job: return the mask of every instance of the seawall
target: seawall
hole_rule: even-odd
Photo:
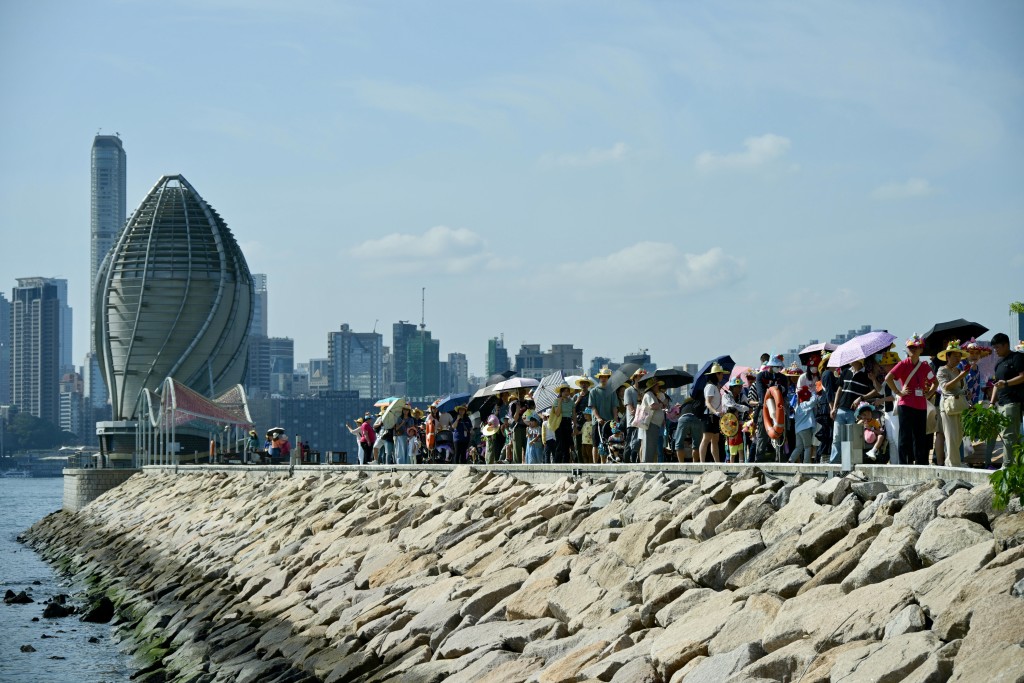
[[[57,512],[34,526],[26,536],[48,559],[91,580],[119,605],[122,631],[153,664],[141,680],[215,681],[604,681],[701,682],[710,681],[1017,681],[1024,669],[1024,513],[995,511],[988,485],[932,479],[896,488],[857,474],[818,480],[798,471],[783,480],[748,467],[732,474],[717,468],[688,477],[646,472],[592,473],[538,484],[496,471],[302,471],[286,468],[262,471],[146,470],[75,513]]]

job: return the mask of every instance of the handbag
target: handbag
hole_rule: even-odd
[[[962,394],[954,395],[944,394],[941,399],[940,406],[943,413],[952,416],[961,415],[969,406],[967,400]]]

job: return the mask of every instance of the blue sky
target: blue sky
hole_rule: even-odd
[[[79,363],[88,346],[89,149],[95,132],[120,132],[127,152],[129,208],[134,208],[163,173],[182,173],[230,224],[253,271],[269,274],[271,334],[296,338],[296,360],[326,356],[326,334],[345,321],[358,330],[383,329],[389,344],[391,322],[420,318],[420,287],[427,287],[426,322],[447,352],[467,352],[472,372],[482,372],[487,338],[503,333],[512,353],[522,343],[576,343],[587,359],[649,349],[656,362],[671,366],[729,352],[739,361],[868,323],[902,336],[960,316],[1005,330],[1009,301],[1024,299],[1024,42],[1024,4],[1017,2],[496,2],[141,1],[43,2],[0,3],[0,147],[0,223],[6,259],[0,284],[8,294],[17,276],[68,277],[76,316],[75,357]]]

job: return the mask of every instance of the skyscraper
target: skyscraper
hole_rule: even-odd
[[[12,292],[11,313],[11,402],[23,411],[57,425],[59,421],[60,344],[63,314],[59,286],[55,280],[46,277],[17,278],[17,285]]]
[[[432,339],[430,331],[424,330],[416,330],[412,337],[407,340],[406,387],[406,393],[412,400],[421,400],[438,396],[440,388],[440,373],[439,340]]]
[[[0,292],[0,405],[6,405],[10,403],[10,382],[11,360],[10,350],[11,336],[11,305],[4,295]]]
[[[269,336],[268,327],[268,299],[267,278],[267,274],[253,274],[254,297],[253,304],[253,316],[250,331],[250,336],[259,335],[265,337]]]
[[[504,345],[503,338],[496,337],[488,340],[488,350],[486,371],[488,377],[496,373],[504,372],[510,369],[509,357]]]
[[[362,333],[353,332],[348,324],[342,324],[339,331],[328,333],[329,388],[333,391],[357,391],[361,399],[376,399],[382,397],[383,389],[382,383],[383,341],[382,335],[376,332]]]
[[[449,391],[456,393],[460,393],[468,391],[468,360],[465,354],[457,352],[448,353],[447,361],[449,380]]]
[[[408,341],[417,333],[417,326],[406,321],[400,321],[393,324],[393,342],[391,348],[392,377],[391,382],[396,385],[401,385],[407,383],[408,351],[407,353]],[[405,393],[403,389],[399,389],[400,393]]]
[[[108,396],[100,369],[95,345],[97,318],[102,312],[95,309],[95,289],[97,275],[104,259],[114,245],[125,222],[127,212],[126,181],[126,156],[119,136],[96,135],[91,150],[91,210],[90,297],[90,349],[85,361],[86,384],[84,388],[92,407],[100,408],[106,404]]]

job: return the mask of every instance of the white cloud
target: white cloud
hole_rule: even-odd
[[[789,149],[791,141],[785,137],[769,133],[761,136],[747,138],[744,142],[744,151],[740,152],[721,154],[709,151],[702,152],[695,158],[695,165],[698,170],[704,171],[727,170],[749,170],[763,166],[783,156]]]
[[[638,293],[632,288],[622,289],[619,274],[629,272],[643,273],[643,296],[661,296],[680,293],[691,293],[726,286],[742,278],[746,270],[746,259],[731,255],[718,246],[699,254],[682,253],[674,244],[642,241],[606,255],[575,263],[563,263],[553,277],[561,282],[590,273],[610,273],[616,277],[596,279],[594,287],[609,287],[613,296],[633,297]],[[593,286],[577,289],[579,295],[590,295]]]
[[[386,263],[389,269],[404,273],[426,273],[459,274],[478,268],[494,269],[499,266],[498,258],[488,250],[486,242],[480,235],[468,229],[443,226],[434,226],[421,235],[394,233],[366,241],[350,249],[349,254],[360,264],[375,264]]]
[[[933,189],[927,180],[919,178],[911,178],[904,182],[895,182],[880,186],[872,191],[872,197],[876,199],[884,200],[907,199],[927,196],[933,193]]]
[[[629,150],[629,146],[622,142],[618,142],[608,149],[592,148],[581,154],[546,154],[541,158],[541,162],[546,165],[572,167],[586,167],[619,162],[625,159]]]

